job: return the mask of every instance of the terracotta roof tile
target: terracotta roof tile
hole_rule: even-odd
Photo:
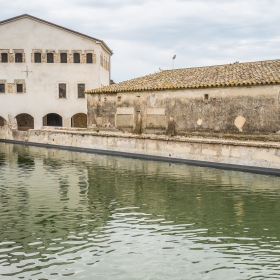
[[[166,70],[156,73],[122,82],[119,83],[88,91],[85,93],[110,93],[125,92],[162,90],[171,89],[202,88],[215,87],[238,86],[260,85],[267,84],[273,84],[280,83],[280,60],[270,60],[268,61],[239,63],[224,65],[201,67],[170,70]]]

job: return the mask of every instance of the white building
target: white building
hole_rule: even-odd
[[[54,24],[32,16],[26,14],[9,19],[0,22],[0,126],[6,123],[13,128],[23,130],[45,126],[86,127],[87,102],[84,94],[84,90],[96,88],[110,84],[110,59],[112,52],[103,41]]]

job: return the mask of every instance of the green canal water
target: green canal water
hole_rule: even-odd
[[[196,167],[184,165],[122,158],[0,143],[0,279],[181,279],[280,279],[280,178],[276,177]]]

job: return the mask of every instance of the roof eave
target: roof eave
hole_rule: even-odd
[[[219,88],[226,87],[242,87],[253,86],[272,85],[279,85],[280,81],[274,81],[276,82],[263,83],[265,84],[257,83],[235,84],[234,83],[230,84],[222,84],[213,86],[209,85],[203,86],[185,86],[181,87],[165,88],[149,88],[143,89],[145,88],[133,89],[110,89],[102,90],[102,88],[99,89],[89,90],[85,93],[90,94],[100,94],[115,93],[130,92],[149,91],[158,91],[177,90],[200,89],[205,89],[213,87]]]

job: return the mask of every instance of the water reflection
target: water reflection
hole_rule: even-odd
[[[0,204],[0,268],[1,279],[11,279],[20,277],[24,279],[58,279],[64,275],[73,279],[174,279],[224,279],[225,275],[229,279],[278,279],[280,260],[280,226],[277,222],[279,217],[280,178],[267,176],[187,166],[178,164],[162,163],[96,155],[0,143],[0,187],[1,191]]]

